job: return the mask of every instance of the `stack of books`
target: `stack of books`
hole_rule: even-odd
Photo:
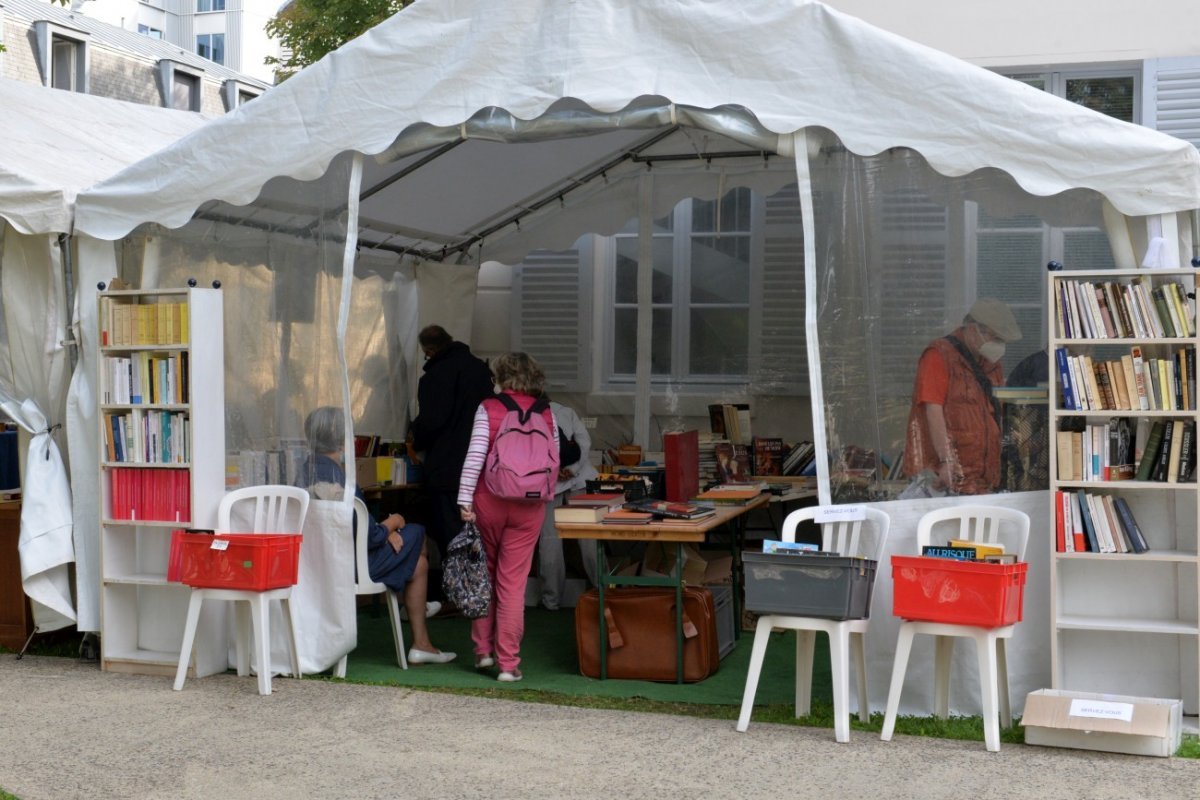
[[[566,505],[554,507],[554,518],[556,523],[593,523],[602,521],[605,516],[611,512],[621,508],[625,501],[624,493],[585,493],[567,497]]]
[[[657,520],[671,520],[694,521],[701,520],[715,514],[715,510],[711,507],[695,503],[683,502],[674,502],[662,500],[646,499],[625,504],[625,509],[652,514]]]

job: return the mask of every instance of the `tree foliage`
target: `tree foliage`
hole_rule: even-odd
[[[283,57],[266,57],[266,64],[277,66],[277,79],[281,80],[319,59],[409,5],[414,0],[293,0],[265,25],[265,31],[276,38],[282,47]]]

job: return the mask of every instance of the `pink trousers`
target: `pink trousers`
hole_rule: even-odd
[[[493,584],[493,600],[487,616],[473,621],[471,629],[476,656],[494,653],[500,670],[510,672],[516,670],[520,662],[519,651],[524,629],[525,589],[546,508],[544,503],[530,503],[500,499],[481,489],[474,496],[474,507],[487,559],[487,568]]]

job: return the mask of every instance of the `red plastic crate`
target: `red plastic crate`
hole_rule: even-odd
[[[893,614],[903,619],[989,627],[1000,627],[1021,621],[1023,614],[1023,594],[1028,563],[1002,564],[920,556],[893,555],[891,559],[893,582]]]
[[[175,530],[172,535],[167,579],[198,588],[224,588],[257,591],[293,586],[297,583],[299,554],[302,535],[294,533],[248,534],[206,534]]]

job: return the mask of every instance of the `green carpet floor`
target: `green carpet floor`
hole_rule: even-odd
[[[520,684],[503,684],[495,681],[495,671],[477,672],[474,668],[468,620],[460,617],[438,618],[429,621],[431,639],[437,647],[460,654],[456,661],[446,665],[415,665],[404,671],[397,666],[387,612],[364,606],[359,612],[358,647],[349,655],[347,679],[351,681],[425,687],[540,690],[570,695],[639,698],[670,702],[740,706],[754,633],[746,631],[714,675],[699,683],[681,685],[641,681],[592,679],[580,675],[577,662],[573,608],[552,612],[539,608],[526,608],[526,629],[521,651],[523,680]],[[756,705],[792,704],[794,697],[794,634],[774,633],[771,638],[756,696]],[[819,635],[815,654],[813,701],[832,704],[827,639]],[[405,622],[406,643],[411,634]]]

